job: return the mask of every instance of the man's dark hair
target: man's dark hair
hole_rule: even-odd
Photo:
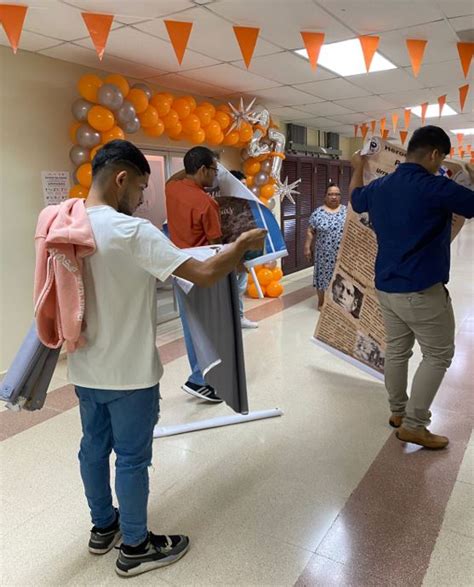
[[[215,163],[216,155],[213,151],[205,147],[198,146],[191,149],[184,155],[184,165],[186,173],[190,175],[195,175],[202,166],[209,168]]]
[[[414,132],[408,144],[407,155],[411,155],[417,152],[427,152],[436,149],[441,153],[445,155],[449,154],[451,149],[451,142],[449,137],[443,129],[439,127],[430,125],[419,128]]]
[[[92,173],[94,178],[106,168],[116,169],[118,165],[134,169],[138,174],[143,175],[151,173],[150,165],[141,151],[129,141],[121,140],[113,140],[103,146],[96,154],[92,162]]]
[[[244,173],[242,171],[238,170],[230,170],[230,173],[236,178],[241,181],[241,180],[246,179],[246,177]]]

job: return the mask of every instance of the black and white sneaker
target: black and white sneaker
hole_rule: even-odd
[[[188,380],[182,387],[183,391],[201,399],[211,402],[216,403],[220,403],[224,400],[217,396],[213,387],[209,385],[202,386],[195,384]]]
[[[91,534],[88,546],[90,553],[100,555],[105,554],[111,550],[119,541],[121,538],[121,534],[119,522],[119,513],[117,509],[115,509],[116,515],[116,519],[114,523],[106,528],[99,528],[95,526],[91,529]]]
[[[141,545],[133,547],[121,544],[120,552],[116,562],[116,572],[122,576],[135,576],[151,570],[169,565],[177,561],[184,556],[189,548],[189,537],[182,535],[156,535],[150,532],[147,538]]]

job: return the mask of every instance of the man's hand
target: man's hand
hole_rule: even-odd
[[[264,229],[252,229],[241,234],[236,241],[241,248],[244,252],[251,251],[257,251],[263,249],[265,238],[268,232]]]
[[[353,155],[351,159],[351,163],[354,170],[362,169],[364,165],[366,158],[365,154],[364,156],[360,154],[360,149],[353,154]]]

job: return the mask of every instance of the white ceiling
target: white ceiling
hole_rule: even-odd
[[[402,108],[428,101],[435,104],[438,96],[447,93],[449,105],[459,113],[458,87],[473,80],[464,80],[455,45],[459,40],[474,41],[474,0],[38,0],[14,1],[9,3],[30,4],[19,48],[52,57],[149,81],[164,87],[222,101],[242,96],[248,99],[256,97],[283,121],[288,121],[351,136],[354,124],[387,116],[388,126],[392,112],[398,112],[402,121]],[[343,78],[321,67],[314,72],[307,61],[292,52],[303,47],[300,30],[312,30],[325,33],[327,42],[345,40],[361,34],[377,33],[380,37],[379,52],[395,64],[398,69]],[[99,62],[80,14],[83,10],[113,14],[115,18],[103,61]],[[163,17],[179,20],[192,21],[194,25],[182,65],[178,64],[163,24]],[[246,69],[232,30],[232,24],[261,27],[261,31],[250,69]],[[448,129],[474,127],[474,84],[462,115],[427,120]],[[419,78],[413,77],[405,44],[406,38],[424,38],[429,40]],[[418,127],[421,120],[412,115],[411,129]],[[8,45],[7,38],[0,29],[0,44]]]

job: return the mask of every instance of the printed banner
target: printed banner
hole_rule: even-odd
[[[219,204],[221,212],[221,220],[224,244],[232,242],[243,232],[255,228],[265,228],[268,232],[263,251],[246,257],[245,264],[248,268],[289,255],[279,226],[271,211],[264,205],[257,198],[241,181],[236,178],[222,165],[218,162],[218,174],[219,196],[216,198]]]
[[[41,173],[42,187],[45,206],[59,204],[68,198],[70,187],[70,175],[68,171],[42,171]]]
[[[316,328],[313,341],[335,355],[343,358],[379,379],[383,378],[385,355],[385,333],[383,319],[374,286],[374,268],[377,251],[377,242],[367,213],[357,214],[349,207],[343,234],[334,272]],[[364,146],[361,153],[368,156],[364,169],[364,181],[365,185],[394,171],[397,165],[405,161],[406,152],[403,148],[389,143],[378,137],[372,137]],[[474,190],[474,168],[460,161],[446,161],[438,174],[448,176],[457,182]],[[457,235],[463,224],[465,219],[458,216],[453,216],[452,239]]]

